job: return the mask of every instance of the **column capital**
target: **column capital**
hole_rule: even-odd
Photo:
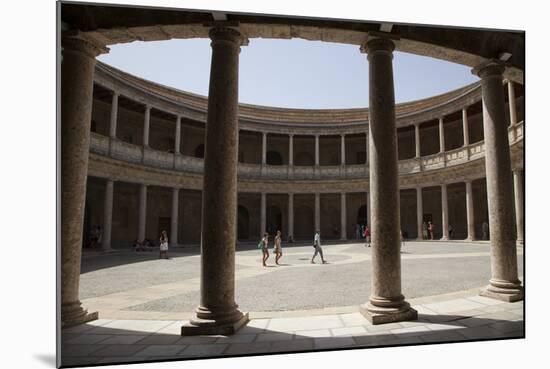
[[[239,28],[239,22],[218,21],[205,24],[207,26],[212,27],[209,31],[209,36],[213,43],[220,43],[227,42],[235,45],[236,46],[247,46],[249,41],[247,37],[243,34]]]
[[[399,36],[387,33],[375,32],[369,32],[367,39],[360,47],[361,53],[365,53],[370,54],[376,52],[383,52],[392,53],[395,48],[395,44],[393,40],[399,40]]]
[[[103,44],[93,39],[82,34],[81,32],[68,31],[64,32],[61,38],[61,44],[64,52],[79,52],[84,54],[94,59],[99,55],[108,53],[109,49]]]
[[[476,75],[481,78],[486,78],[492,76],[502,76],[505,69],[505,63],[497,59],[490,59],[483,62],[476,66],[471,70],[472,74]]]

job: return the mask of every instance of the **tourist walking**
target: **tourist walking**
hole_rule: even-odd
[[[269,235],[266,231],[263,236],[263,237],[258,244],[258,249],[259,247],[262,251],[262,264],[265,268],[266,266],[266,262],[269,257],[268,246],[268,241]]]
[[[278,262],[282,256],[281,237],[281,232],[282,231],[278,230],[275,237],[274,242],[274,252],[276,256],[275,262],[278,266],[279,264],[279,262]]]
[[[366,245],[367,247],[371,247],[370,242],[371,244],[371,238],[370,231],[368,227],[369,226],[366,226],[364,232],[363,236],[365,239]]]
[[[164,259],[168,259],[168,240],[167,233],[164,229],[161,233],[160,240],[160,251],[159,258]]]
[[[427,239],[428,237],[428,231],[426,222],[424,221],[422,224],[422,235],[423,239]]]
[[[357,223],[356,222],[355,229],[355,237],[356,239],[360,239],[360,225]]]
[[[317,230],[314,237],[313,246],[315,249],[315,251],[312,257],[311,262],[311,263],[315,263],[314,261],[315,257],[319,254],[324,265],[326,262],[324,258],[320,240],[320,232],[318,231]]]
[[[429,239],[433,240],[434,238],[434,233],[433,235],[434,227],[434,226],[431,221],[428,221],[428,225],[427,228],[429,235]]]

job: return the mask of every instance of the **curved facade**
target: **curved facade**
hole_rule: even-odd
[[[144,238],[156,240],[162,229],[169,230],[173,244],[191,244],[200,242],[205,132],[208,98],[149,82],[98,62],[95,70],[84,232],[84,246],[93,227],[100,224],[111,241],[104,239],[104,247],[123,247]],[[238,188],[237,237],[239,241],[257,240],[265,230],[272,234],[279,228],[285,239],[311,240],[315,230],[320,230],[323,239],[355,239],[357,224],[370,224],[368,135],[369,129],[369,109],[310,110],[277,108],[240,104],[238,123]],[[481,84],[475,83],[453,91],[430,98],[396,105],[396,115],[401,229],[406,238],[422,238],[422,222],[432,221],[435,226],[434,239],[484,239],[482,225],[488,218]],[[516,189],[516,207],[522,207],[523,133],[523,85],[507,81],[502,87],[505,94],[510,149]],[[523,240],[521,208],[518,213],[517,238]]]

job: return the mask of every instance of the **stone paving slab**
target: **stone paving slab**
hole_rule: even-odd
[[[100,320],[63,330],[62,365],[88,365],[92,364],[191,358],[252,354],[293,352],[358,347],[380,347],[429,343],[456,342],[481,339],[508,338],[524,337],[523,303],[508,303],[470,295],[443,301],[438,295],[431,301],[425,298],[422,305],[412,306],[422,311],[418,321],[403,322],[372,326],[359,312],[350,313],[328,314],[323,316],[287,317],[264,319],[252,319],[247,326],[231,336],[214,335],[210,336],[180,336],[180,327],[186,321],[150,320]]]

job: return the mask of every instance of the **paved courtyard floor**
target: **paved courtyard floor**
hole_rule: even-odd
[[[255,249],[237,251],[236,272],[237,300],[242,310],[250,313],[251,322],[233,336],[180,337],[180,329],[198,303],[200,261],[197,248],[175,249],[170,260],[159,260],[157,253],[142,253],[120,252],[107,255],[85,256],[82,263],[81,294],[83,305],[91,311],[98,311],[101,317],[98,321],[62,330],[62,365],[82,365],[102,363],[213,357],[261,353],[294,352],[345,347],[373,347],[438,342],[455,342],[467,340],[524,337],[523,302],[507,303],[478,296],[479,289],[487,283],[490,277],[489,245],[454,242],[405,242],[402,252],[402,281],[404,295],[419,313],[419,320],[374,326],[358,313],[358,305],[367,301],[370,293],[370,250],[363,245],[350,243],[323,246],[328,264],[309,264],[313,248],[309,246],[285,247],[281,266],[262,267],[259,251]],[[523,273],[523,250],[518,248],[518,266],[521,277]]]

